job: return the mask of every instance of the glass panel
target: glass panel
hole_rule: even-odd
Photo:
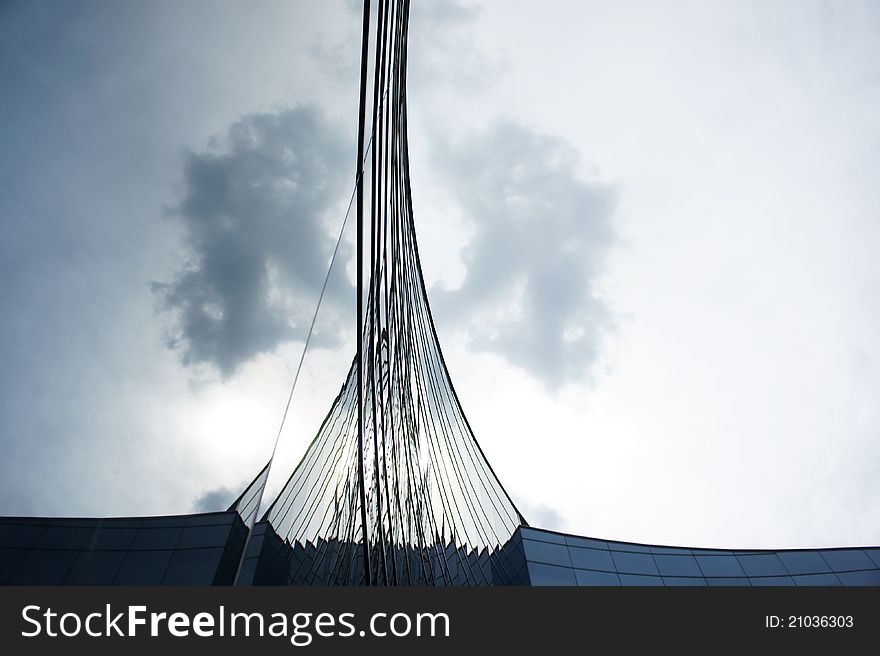
[[[531,540],[523,540],[523,545],[526,557],[530,561],[534,561],[564,566],[571,567],[571,561],[569,556],[568,549],[565,545],[554,544],[543,542],[538,542]]]
[[[0,524],[0,547],[19,548],[27,548],[32,547],[46,527],[42,526],[27,524]]]
[[[756,577],[748,578],[752,586],[775,586],[779,587],[784,586],[788,587],[796,585],[794,581],[790,576],[773,576],[769,577]]]
[[[684,576],[692,576],[701,577],[702,573],[693,556],[669,555],[656,554],[654,558],[660,573],[665,576],[671,576],[675,577]]]
[[[873,569],[875,567],[873,563],[862,550],[833,550],[831,551],[822,551],[821,554],[833,571],[847,571]]]
[[[26,549],[0,549],[0,585],[5,585],[15,571],[28,553]]]
[[[113,582],[114,585],[159,585],[166,567],[170,559],[172,552],[167,550],[164,551],[133,551],[127,552],[122,565]]]
[[[735,556],[730,555],[712,556],[702,555],[696,557],[698,563],[703,573],[706,577],[724,577],[743,576],[745,575]]]
[[[111,518],[109,519],[98,519],[95,528],[140,528],[147,520],[143,518]]]
[[[872,548],[868,549],[863,550],[866,554],[874,563],[876,567],[880,568],[880,548]]]
[[[198,526],[224,524],[232,524],[237,515],[234,511],[226,511],[228,512],[201,514],[187,517],[186,526]]]
[[[266,539],[264,534],[262,535],[253,535],[247,544],[246,558],[258,557],[262,549],[264,540]]]
[[[79,550],[85,548],[89,540],[92,536],[94,532],[93,528],[80,527],[74,526],[49,526],[43,533],[35,545],[36,548],[47,549],[68,549]]]
[[[608,541],[608,547],[610,550],[627,552],[642,553],[650,553],[651,549],[648,545],[634,544],[619,542]]]
[[[549,532],[527,527],[521,527],[520,530],[523,538],[560,544],[565,544],[565,536]]]
[[[132,550],[155,549],[173,549],[176,545],[182,529],[178,528],[142,528],[139,531],[131,547]]]
[[[537,563],[530,563],[528,567],[530,580],[533,586],[571,586],[578,585],[572,569]]]
[[[141,528],[167,528],[182,527],[187,524],[188,520],[192,516],[188,515],[181,516],[162,516],[141,518]]]
[[[223,554],[223,548],[210,548],[208,549],[187,549],[175,551],[162,580],[162,585],[208,585],[212,584]]]
[[[850,586],[880,586],[880,571],[876,570],[852,572],[839,573],[838,576],[843,585]]]
[[[750,584],[749,579],[742,577],[729,577],[725,578],[707,578],[706,581],[709,586],[749,586]]]
[[[706,586],[707,584],[704,578],[700,577],[663,577],[663,581],[666,586]]]
[[[619,576],[622,586],[663,586],[663,580],[658,576],[647,576],[627,574],[620,574]]]
[[[566,543],[570,546],[586,547],[596,549],[603,549],[607,550],[608,546],[606,541],[597,540],[593,539],[574,536],[565,536]]]
[[[617,574],[602,572],[583,570],[574,570],[578,586],[620,586],[621,584]]]
[[[654,562],[653,557],[649,554],[631,553],[611,552],[617,571],[623,573],[660,575]]]
[[[615,568],[614,564],[608,551],[575,547],[569,547],[569,553],[572,565],[576,568],[599,570],[614,572]]]
[[[835,574],[819,574],[817,575],[810,575],[794,576],[795,583],[799,586],[839,586],[842,584]]]
[[[788,572],[783,565],[775,553],[770,554],[752,555],[740,555],[736,557],[739,562],[746,575],[752,577],[785,576]]]
[[[138,529],[130,528],[102,528],[97,531],[95,535],[94,548],[98,550],[128,550],[137,535]]]
[[[93,552],[81,552],[63,580],[65,585],[110,585],[118,571],[125,557],[125,552],[119,551],[97,551]]]
[[[225,545],[230,531],[229,525],[216,525],[214,526],[188,527],[183,530],[177,548],[200,547],[221,547]]]
[[[802,574],[808,574],[830,572],[829,568],[818,552],[812,551],[796,551],[792,552],[778,552],[778,556],[782,561],[789,573],[793,575]]]
[[[255,558],[247,559],[243,562],[239,577],[239,585],[253,585],[253,580],[256,569],[257,561],[256,557]]]
[[[35,550],[29,552],[8,582],[12,585],[60,585],[65,575],[77,556],[77,551],[45,551]]]

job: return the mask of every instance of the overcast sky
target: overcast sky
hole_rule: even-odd
[[[413,0],[410,38],[409,107],[414,207],[426,278],[450,372],[478,439],[503,483],[533,525],[599,537],[693,546],[782,547],[880,543],[880,44],[880,5],[852,0],[608,2]],[[360,12],[358,2],[27,1],[0,3],[0,515],[162,514],[221,509],[267,461],[305,333],[354,181]],[[270,488],[276,491],[301,455],[343,380],[353,349],[352,236],[348,230],[285,430]]]

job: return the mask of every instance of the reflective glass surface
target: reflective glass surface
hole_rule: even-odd
[[[789,573],[793,575],[822,573],[831,571],[829,566],[818,552],[804,551],[792,551],[788,552],[779,552],[779,556]]]
[[[701,577],[703,574],[693,556],[655,554],[654,559],[659,570],[663,576],[683,577]]]
[[[611,552],[614,563],[619,573],[638,574],[659,575],[659,572],[651,554],[634,553],[626,552]]]
[[[569,547],[569,554],[572,564],[575,568],[599,570],[610,572],[616,572],[615,567],[609,552],[602,550],[587,548],[573,547]]]
[[[735,556],[731,555],[697,555],[695,557],[700,568],[704,576],[709,577],[744,577],[745,575]]]
[[[863,550],[828,550],[820,552],[822,557],[832,570],[836,572],[841,572],[859,570],[873,569],[874,565]]]
[[[753,550],[691,549],[684,547],[631,544],[556,533],[533,528],[520,529],[530,539],[522,541],[532,585],[571,585],[572,576],[577,585],[587,586],[616,585],[723,586],[791,586],[867,585],[880,586],[880,568],[874,560],[880,559],[880,548],[805,550]],[[568,557],[571,575],[563,573]]]
[[[531,585],[536,586],[572,586],[577,584],[573,569],[537,563],[529,563],[529,573]]]

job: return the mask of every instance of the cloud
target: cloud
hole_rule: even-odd
[[[241,494],[241,490],[236,490],[223,486],[206,490],[195,499],[192,504],[193,512],[202,513],[222,511],[226,510],[237,497]],[[242,491],[248,484],[244,482],[241,487]]]
[[[562,514],[556,509],[542,503],[533,504],[517,495],[517,506],[520,511],[528,522],[530,526],[559,531],[566,531],[567,522]]]
[[[570,381],[589,380],[591,369],[598,356],[602,336],[614,326],[614,314],[599,290],[599,281],[609,249],[616,239],[613,224],[614,194],[607,185],[578,177],[579,153],[563,139],[538,133],[517,123],[500,120],[481,133],[469,135],[456,143],[437,142],[434,154],[436,170],[443,176],[453,200],[471,223],[474,235],[460,253],[467,272],[459,289],[435,289],[432,293],[442,317],[453,318],[456,326],[466,331],[472,348],[495,353],[541,380],[550,390]]]
[[[428,93],[434,94],[438,85],[447,84],[466,92],[477,93],[493,83],[508,67],[504,60],[488,54],[477,46],[478,40],[473,37],[472,31],[483,11],[479,5],[459,0],[434,0],[430,2],[414,3],[411,8],[408,71],[408,87],[417,92],[423,89]]]
[[[334,245],[341,202],[349,190],[352,149],[341,135],[346,133],[327,123],[318,110],[307,105],[271,113],[248,114],[230,127],[224,139],[215,141],[206,151],[186,154],[180,203],[169,214],[182,225],[188,260],[169,282],[152,284],[162,307],[174,317],[168,329],[168,345],[178,351],[184,364],[212,364],[224,376],[232,375],[241,364],[261,353],[271,352],[282,343],[305,336]],[[344,275],[332,276],[314,343],[334,344],[337,339],[337,321],[341,300],[353,298],[352,287]],[[351,252],[343,242],[337,266],[341,269]]]

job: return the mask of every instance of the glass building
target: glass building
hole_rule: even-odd
[[[0,585],[233,585],[241,563],[238,585],[303,585],[296,577],[303,563],[321,551],[314,545],[286,544],[266,520],[256,523],[242,560],[248,530],[241,515],[235,510],[223,512],[163,517],[86,519],[0,518]],[[458,554],[478,564],[461,568],[445,583],[463,585],[596,586],[880,586],[880,547],[770,550],[724,550],[651,545],[596,539],[521,526],[501,549],[491,554],[473,552]],[[478,581],[468,577],[479,566],[486,576]]]
[[[296,469],[267,509],[261,508],[271,460],[227,511],[183,516],[91,519],[0,518],[0,585],[519,585],[530,586],[880,585],[880,548],[792,550],[721,550],[636,544],[568,535],[530,527],[490,466],[468,422],[446,366],[428,300],[417,245],[408,162],[406,79],[409,0],[393,0],[376,8],[373,85],[367,84],[371,15],[365,10],[360,85],[357,190],[357,352],[339,393]],[[364,187],[368,188],[369,249],[364,249]],[[372,86],[371,135],[366,139],[368,86]],[[365,298],[363,272],[370,272]]]

